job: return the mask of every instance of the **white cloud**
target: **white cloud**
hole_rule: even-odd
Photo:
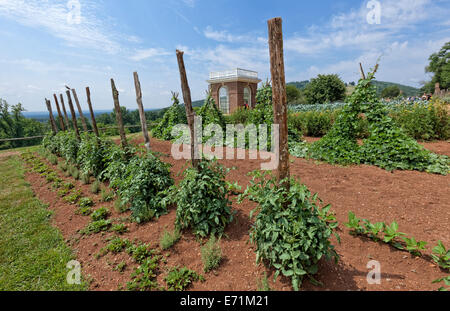
[[[129,58],[135,61],[141,61],[150,58],[151,58],[170,55],[171,54],[163,49],[157,48],[147,48],[149,49],[145,49],[137,50],[135,54]]]
[[[112,54],[117,53],[121,49],[120,44],[113,39],[113,35],[106,30],[104,25],[94,14],[95,7],[91,2],[81,1],[81,8],[80,23],[69,23],[68,20],[69,9],[65,2],[50,0],[46,1],[32,0],[0,0],[0,15],[27,26],[40,28],[45,30],[54,36],[63,40],[70,46],[94,48]]]
[[[221,31],[214,30],[211,26],[207,26],[207,28],[203,32],[206,38],[214,40],[220,42],[226,42],[230,43],[237,42],[249,42],[254,40],[249,36],[247,35],[234,35],[225,30]]]

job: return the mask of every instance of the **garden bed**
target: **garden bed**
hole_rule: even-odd
[[[446,275],[436,265],[426,258],[413,258],[410,254],[396,250],[383,244],[352,236],[344,225],[350,210],[360,217],[373,221],[398,222],[400,230],[429,243],[426,254],[431,253],[431,249],[440,239],[446,246],[450,245],[450,235],[447,229],[450,219],[450,177],[410,171],[397,171],[393,173],[368,165],[341,167],[292,157],[291,173],[304,183],[326,203],[331,203],[340,225],[341,244],[332,238],[341,259],[337,266],[332,262],[321,261],[317,280],[323,283],[323,287],[315,286],[306,281],[302,288],[306,290],[435,290],[441,286],[431,282]],[[272,272],[254,264],[256,259],[253,246],[248,243],[250,226],[249,213],[257,205],[247,200],[238,205],[233,197],[233,209],[238,212],[234,221],[226,228],[226,235],[221,242],[224,261],[216,272],[204,274],[201,258],[201,245],[193,235],[185,233],[177,244],[166,253],[170,253],[166,263],[161,265],[158,282],[161,286],[169,268],[176,266],[185,266],[205,276],[205,282],[195,282],[188,290],[257,290],[259,281],[267,270],[270,288],[277,290],[292,290],[290,279],[280,278],[276,283],[272,283]],[[106,239],[111,233],[81,236],[76,232],[85,227],[90,219],[75,214],[76,206],[66,203],[46,184],[45,179],[34,173],[27,173],[26,177],[37,197],[55,211],[53,222],[62,232],[65,239],[75,251],[82,266],[83,274],[90,282],[90,290],[115,290],[125,287],[136,264],[125,254],[109,255],[96,259],[95,254],[107,244]],[[169,213],[157,220],[141,225],[127,223],[130,231],[122,236],[131,240],[136,238],[156,248],[165,229],[173,229],[176,209],[172,208]],[[229,168],[236,167],[227,176],[228,181],[237,182],[245,189],[251,179],[245,174],[260,168],[260,160],[224,160],[220,162]],[[160,159],[173,165],[171,172],[177,184],[182,178],[178,173],[185,167],[186,161],[176,161],[170,156],[171,142],[151,139],[151,150],[166,154]],[[112,203],[99,203],[100,196],[90,193],[90,187],[63,175],[56,166],[48,164],[65,180],[70,181],[87,196],[93,198],[97,207],[107,206],[112,211],[111,220],[129,216],[129,212],[121,215],[115,211]],[[381,262],[382,285],[369,285],[365,279],[369,270],[365,267],[371,259]],[[450,155],[450,143],[427,143],[426,147],[441,154]],[[113,267],[124,260],[127,265],[123,273],[113,271]],[[143,143],[142,139],[133,143]]]

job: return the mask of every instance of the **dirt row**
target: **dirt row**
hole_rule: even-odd
[[[441,286],[431,283],[436,279],[447,275],[427,258],[414,258],[407,253],[393,249],[386,245],[351,236],[344,225],[349,211],[355,212],[358,217],[373,221],[398,222],[401,231],[420,240],[429,241],[427,254],[441,239],[445,245],[450,246],[450,235],[448,228],[450,221],[450,177],[417,172],[398,171],[391,173],[375,167],[363,165],[359,166],[341,167],[292,157],[291,170],[292,175],[301,179],[313,193],[318,193],[325,204],[330,203],[338,219],[341,244],[333,241],[341,258],[339,263],[321,261],[317,279],[324,284],[321,288],[305,281],[303,290],[435,290]],[[75,251],[84,273],[91,281],[90,290],[116,290],[126,284],[135,265],[127,255],[108,255],[97,260],[94,255],[104,246],[110,233],[81,237],[77,232],[89,222],[89,217],[75,215],[76,206],[65,203],[46,183],[44,179],[34,173],[27,173],[26,177],[38,198],[48,204],[55,213],[53,222],[62,232],[64,237]],[[189,290],[257,290],[259,280],[266,271],[270,277],[273,271],[255,263],[255,253],[252,245],[248,243],[250,224],[249,214],[256,204],[246,201],[238,205],[233,198],[233,208],[237,213],[235,221],[227,227],[226,235],[221,242],[224,259],[218,271],[204,275],[207,281],[195,283]],[[197,239],[186,232],[171,251],[166,264],[161,267],[160,284],[168,267],[185,266],[199,273],[203,273],[200,253],[201,245]],[[172,209],[168,214],[155,221],[143,225],[129,224],[130,231],[124,237],[143,241],[157,247],[164,228],[173,229],[176,210]],[[246,174],[261,167],[262,160],[220,160],[222,164],[235,170],[230,171],[227,180],[238,183],[245,188],[250,179]],[[182,177],[177,174],[185,168],[186,161],[173,159],[170,155],[172,143],[151,139],[152,150],[163,153],[162,160],[172,165],[172,175],[178,183]],[[113,203],[100,203],[100,197],[89,192],[90,186],[61,175],[64,180],[69,180],[82,190],[84,195],[93,198],[97,204],[95,208],[106,206],[113,212],[112,218],[117,220],[130,215],[114,212]],[[366,278],[369,271],[367,265],[372,259],[381,262],[382,285],[368,285]],[[424,144],[429,149],[442,154],[450,155],[450,144],[446,142]],[[270,282],[270,287],[275,290],[292,290],[288,279],[280,278],[274,283]],[[112,267],[123,260],[128,263],[124,274],[114,271]],[[135,140],[136,144],[143,140]]]

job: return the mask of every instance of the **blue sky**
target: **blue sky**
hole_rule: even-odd
[[[136,110],[133,71],[139,71],[146,109],[170,106],[170,90],[181,92],[175,52],[177,48],[185,50],[185,59],[193,100],[204,98],[209,72],[230,69],[238,67],[258,71],[262,80],[269,78],[270,68],[267,41],[267,19],[279,16],[283,18],[286,74],[287,81],[299,81],[309,79],[319,74],[336,73],[346,82],[359,80],[358,63],[362,62],[366,68],[371,67],[380,59],[380,69],[376,79],[416,86],[430,77],[424,72],[428,57],[450,39],[450,0],[380,0],[380,24],[368,24],[367,17],[371,10],[367,6],[369,1],[315,1],[175,0],[102,0],[98,1],[82,0],[27,0],[0,0],[0,97],[12,104],[21,102],[28,111],[45,111],[44,98],[52,98],[52,94],[63,92],[65,84],[77,89],[83,108],[87,109],[84,88],[90,86],[95,109],[112,109],[113,105],[109,79],[114,78],[120,92],[121,105]]]

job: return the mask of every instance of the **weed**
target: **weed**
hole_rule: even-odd
[[[95,180],[92,184],[90,189],[93,194],[98,194],[100,191],[101,187],[101,183],[97,180]]]
[[[102,202],[109,202],[113,200],[115,195],[114,194],[114,193],[103,188],[102,190],[101,188],[101,198]]]
[[[84,185],[86,185],[90,184],[90,175],[88,173],[86,174],[87,173],[81,175],[81,180]]]
[[[119,271],[117,272],[123,273],[125,271],[127,264],[123,261],[122,261],[113,268],[114,271]]]
[[[166,230],[164,232],[161,236],[160,239],[160,246],[162,250],[166,250],[170,248],[176,243],[178,242],[181,236],[181,234],[179,230],[176,229],[172,232],[170,232]]]
[[[222,259],[222,253],[221,248],[219,244],[219,241],[216,240],[215,236],[212,236],[208,242],[202,247],[201,251],[201,255],[205,273],[218,268]]]

